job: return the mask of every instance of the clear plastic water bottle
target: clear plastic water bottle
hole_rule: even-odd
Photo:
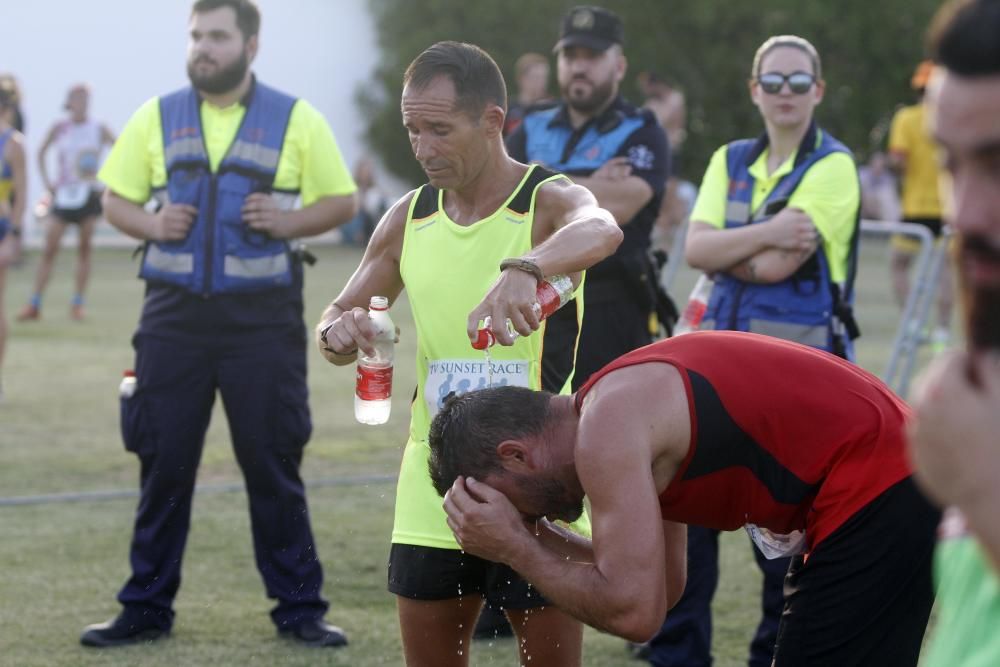
[[[571,278],[565,275],[555,275],[538,283],[536,291],[536,302],[534,306],[535,311],[540,320],[544,320],[573,298],[573,286]],[[478,330],[476,339],[472,344],[473,348],[479,350],[487,349],[495,345],[496,339],[490,327],[491,323],[490,318],[485,319],[482,327]],[[512,329],[508,319],[508,328],[512,336],[517,337],[518,333]]]
[[[712,290],[715,282],[706,274],[701,274],[690,294],[688,301],[680,318],[674,328],[673,337],[699,330],[706,311]]]
[[[370,301],[369,316],[378,331],[374,342],[375,354],[369,357],[360,352],[357,363],[355,402],[355,418],[362,424],[376,425],[386,423],[390,417],[394,351],[395,327],[388,313],[388,298],[383,296],[373,296]]]
[[[134,394],[137,386],[137,379],[134,370],[125,370],[119,386],[119,397],[125,399],[131,398]]]

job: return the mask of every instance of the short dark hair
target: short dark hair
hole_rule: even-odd
[[[259,8],[253,0],[196,0],[192,7],[191,14],[204,13],[227,7],[234,9],[237,25],[245,39],[259,34],[261,19]]]
[[[957,0],[943,5],[932,21],[928,42],[929,50],[934,61],[960,76],[987,76],[1000,74],[1000,0]]]
[[[404,87],[410,85],[418,89],[424,88],[439,76],[446,76],[453,82],[456,92],[456,107],[474,118],[478,118],[489,103],[495,104],[507,111],[507,90],[501,71],[491,56],[478,46],[466,43],[451,41],[443,41],[432,45],[415,58],[406,69],[403,79]]]
[[[480,479],[501,470],[501,462],[496,448],[502,441],[540,435],[546,427],[552,394],[520,387],[504,386],[473,391],[459,396],[451,393],[432,422],[429,434],[430,455],[429,470],[434,487],[442,497],[458,476],[470,476]]]

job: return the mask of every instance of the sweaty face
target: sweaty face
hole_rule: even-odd
[[[253,48],[249,40],[245,40],[236,22],[236,13],[232,8],[222,7],[211,11],[193,14],[190,20],[187,71],[192,86],[206,94],[223,94],[239,86],[248,70]]]
[[[935,73],[927,91],[930,128],[941,147],[948,177],[944,187],[945,217],[959,234],[958,270],[963,289],[970,341],[974,347],[1000,349],[1000,122],[1000,75],[965,78],[943,70]]]
[[[802,72],[815,75],[810,57],[803,50],[793,47],[777,47],[768,52],[761,61],[759,72],[754,73],[754,79],[750,84],[752,100],[759,110],[765,122],[779,128],[794,128],[807,124],[811,121],[815,107],[820,103],[823,97],[824,87],[822,81],[816,81],[806,93],[802,94],[793,93],[788,82],[783,83],[778,93],[766,93],[757,81],[757,77],[764,74],[777,74],[787,76],[797,72]]]
[[[583,114],[591,114],[603,108],[617,94],[620,82],[625,72],[624,58],[617,47],[612,47],[600,52],[579,46],[573,46],[560,49],[557,60],[558,78],[561,93],[568,106]]]
[[[576,520],[583,514],[583,496],[575,493],[564,483],[550,473],[541,472],[531,475],[518,475],[508,472],[503,481],[491,477],[487,482],[504,492],[512,503],[527,520],[536,520],[543,517],[553,520],[561,520],[569,523]]]
[[[403,124],[407,131],[413,152],[431,184],[438,188],[451,189],[461,188],[479,175],[488,157],[487,134],[482,123],[474,121],[465,111],[456,108],[456,94],[453,82],[446,76],[438,76],[421,89],[408,85],[403,90],[401,106]]]

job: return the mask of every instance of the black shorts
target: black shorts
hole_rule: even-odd
[[[905,223],[918,224],[927,228],[933,235],[936,238],[940,237],[942,230],[942,221],[940,217],[932,218],[914,218],[904,220]]]
[[[775,667],[801,666],[872,667],[916,667],[933,600],[932,559],[940,511],[930,505],[916,488],[910,477],[887,489],[823,540],[807,557],[794,557],[785,581],[785,603],[775,649]]]
[[[388,591],[405,598],[428,601],[451,599],[470,594],[478,594],[494,609],[522,610],[548,606],[549,602],[532,586],[506,565],[488,561],[455,549],[445,549],[393,543],[391,547],[388,572]]]
[[[86,202],[81,207],[75,208],[61,208],[53,207],[52,214],[61,221],[65,223],[80,223],[89,218],[98,216],[102,213],[101,196],[99,192],[95,191],[91,191]]]

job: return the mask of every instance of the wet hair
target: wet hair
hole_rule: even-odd
[[[1000,0],[957,0],[945,4],[934,17],[928,35],[928,47],[934,61],[960,76],[991,76],[1000,75]]]
[[[757,78],[761,73],[762,61],[770,52],[778,48],[785,47],[795,48],[805,53],[810,59],[814,75],[817,80],[822,79],[821,62],[818,53],[813,45],[804,38],[793,35],[779,35],[770,37],[757,50],[752,63],[751,78]]]
[[[204,13],[227,7],[233,9],[236,15],[237,25],[245,39],[259,34],[261,19],[259,8],[253,0],[196,0],[192,7],[191,14],[197,14]]]
[[[507,111],[507,90],[501,71],[490,55],[475,45],[452,41],[443,41],[435,44],[425,50],[412,61],[404,73],[403,85],[423,89],[439,76],[446,76],[453,82],[456,92],[456,107],[475,119],[479,118],[488,104],[494,104]]]
[[[458,476],[471,476],[480,480],[503,469],[496,447],[505,440],[541,435],[546,426],[552,394],[520,387],[504,386],[474,391],[458,396],[453,393],[446,398],[444,405],[432,421],[429,434],[430,455],[429,470],[433,486],[442,497]]]

